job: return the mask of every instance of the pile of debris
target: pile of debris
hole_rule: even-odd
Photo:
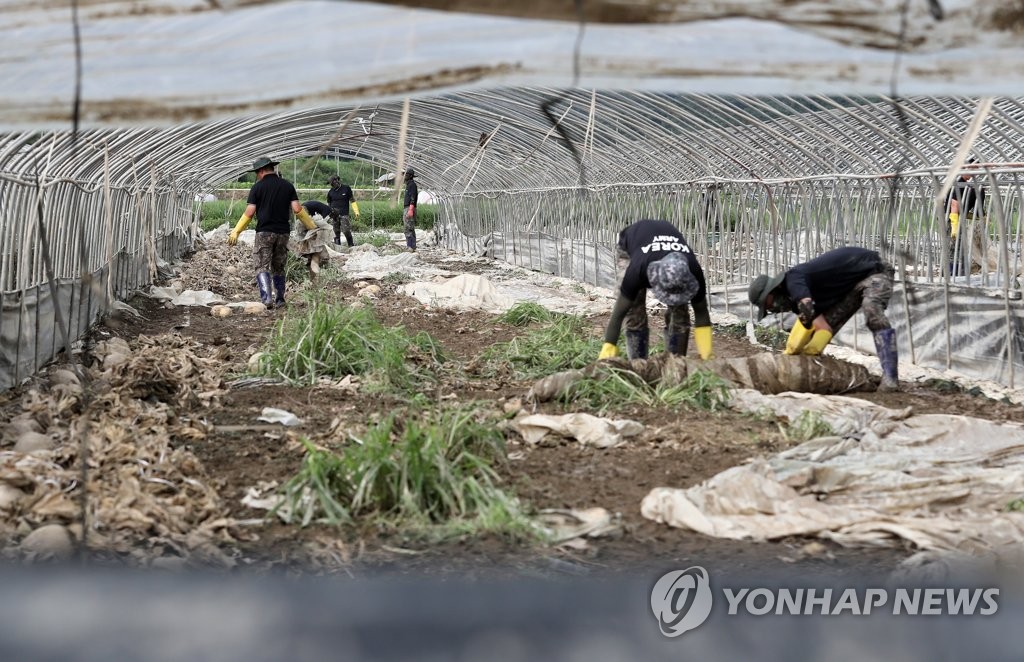
[[[33,560],[70,558],[77,547],[91,557],[140,565],[178,566],[187,564],[226,567],[235,563],[223,549],[237,539],[237,529],[199,460],[181,444],[206,437],[206,426],[186,414],[217,404],[224,391],[221,348],[210,348],[174,334],[154,337],[139,336],[132,344],[117,338],[96,344],[93,366],[53,370],[20,398],[19,411],[2,432],[5,445],[14,444],[14,449],[0,452],[0,535],[7,543],[4,556]]]

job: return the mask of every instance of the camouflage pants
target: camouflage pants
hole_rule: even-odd
[[[285,268],[287,259],[289,235],[270,232],[257,232],[255,240],[253,253],[256,273],[268,272],[276,276],[284,276]]]
[[[409,206],[406,206],[403,211],[403,228],[406,239],[407,246],[411,247],[415,247],[416,236],[415,229],[415,210],[411,218],[409,215]]]
[[[351,233],[352,229],[349,214],[342,215],[334,214],[332,217],[332,222],[336,240],[337,239]]]
[[[884,264],[881,271],[863,279],[837,304],[822,314],[836,334],[860,308],[864,313],[867,327],[873,332],[891,328],[891,324],[885,314],[887,306],[892,294],[894,278],[894,268],[890,265]]]
[[[646,289],[640,289],[637,297],[627,313],[624,325],[627,331],[637,331],[648,328],[648,317],[646,307]],[[691,324],[688,304],[679,306],[668,306],[665,318],[665,328],[668,333],[684,333],[688,332]]]

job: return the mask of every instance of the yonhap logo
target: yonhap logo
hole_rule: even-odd
[[[939,615],[960,617],[991,616],[999,611],[1000,588],[994,587],[865,588],[815,587],[737,588],[721,587],[721,596],[724,600],[726,616],[871,616],[877,614],[896,616],[928,616]],[[667,637],[677,637],[702,625],[709,617],[714,600],[707,571],[698,565],[682,570],[671,571],[658,579],[651,592],[650,603],[662,634]]]
[[[704,567],[694,566],[683,570],[672,571],[662,576],[655,585],[651,594],[651,609],[658,621],[661,633],[668,637],[676,637],[701,625],[710,615],[713,599],[708,574]]]

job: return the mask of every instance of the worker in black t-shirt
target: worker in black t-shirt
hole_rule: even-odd
[[[349,213],[350,209],[358,219],[360,213],[358,205],[354,198],[354,194],[350,186],[343,184],[338,176],[331,176],[330,181],[331,187],[327,194],[327,203],[335,213],[331,216],[335,233],[335,239],[334,243],[340,245],[340,238],[343,234],[349,247],[354,246],[354,242]]]
[[[711,325],[707,301],[705,276],[696,257],[675,226],[664,220],[639,220],[620,232],[617,249],[630,260],[620,284],[618,296],[609,320],[599,360],[618,356],[617,342],[625,319],[627,355],[630,359],[646,359],[649,347],[649,331],[646,307],[646,292],[649,288],[656,298],[668,307],[665,322],[665,336],[666,352],[685,356],[688,347],[690,327],[689,305],[693,306],[695,317],[695,340],[701,359],[713,359]]]
[[[415,231],[416,211],[416,207],[418,196],[418,188],[414,179],[415,173],[414,168],[410,167],[404,171],[404,178],[406,183],[403,206],[403,227],[407,245],[407,250],[414,253],[416,249],[416,235]]]
[[[976,244],[980,250],[981,246],[980,236],[976,242],[974,235],[978,235],[980,227],[974,222],[983,216],[985,203],[985,189],[969,172],[959,177],[950,189],[946,205],[950,240],[949,257],[951,275],[962,275],[969,272],[970,260],[982,258],[977,254],[968,259],[968,250]],[[965,221],[969,232],[960,232],[961,221]],[[969,159],[967,163],[974,163],[974,159]]]
[[[833,337],[858,310],[863,310],[868,328],[872,332],[883,375],[879,391],[898,391],[898,357],[895,333],[885,313],[893,289],[894,269],[876,252],[862,247],[842,247],[828,252],[770,278],[763,273],[751,282],[748,294],[750,302],[758,307],[758,320],[770,313],[790,311],[797,313],[798,319],[791,330],[784,353],[791,354],[819,355]]]
[[[315,200],[310,200],[302,203],[302,205],[311,215],[315,214],[319,215],[326,220],[333,218],[333,212],[332,208],[322,202]]]
[[[236,245],[239,236],[254,216],[257,218],[256,235],[254,246],[257,282],[262,302],[269,308],[285,304],[285,269],[292,211],[308,230],[317,227],[307,212],[299,203],[296,190],[290,182],[278,176],[274,168],[279,164],[268,157],[259,157],[253,164],[252,171],[256,173],[257,181],[250,189],[246,208],[228,239],[228,245]],[[274,289],[278,292],[275,301]]]

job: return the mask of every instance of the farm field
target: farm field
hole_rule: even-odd
[[[129,301],[142,317],[125,314],[106,320],[85,343],[81,366],[54,366],[33,381],[0,397],[8,445],[30,427],[48,436],[54,448],[30,456],[50,469],[49,486],[37,482],[23,455],[5,449],[2,479],[19,493],[2,510],[7,557],[35,560],[81,554],[103,564],[361,575],[383,573],[497,577],[598,575],[706,563],[722,571],[763,572],[795,569],[811,577],[889,572],[913,553],[907,545],[857,549],[797,536],[767,543],[722,540],[658,524],[640,516],[640,502],[656,486],[692,487],[733,466],[795,446],[811,434],[785,421],[730,410],[713,387],[676,400],[607,399],[595,394],[540,404],[526,397],[537,377],[593,362],[608,312],[574,316],[551,314],[536,305],[512,308],[522,315],[442,309],[425,305],[402,291],[410,276],[397,272],[378,279],[356,277],[340,269],[341,257],[312,284],[297,269],[287,308],[258,315],[213,316],[203,307],[172,306],[140,295]],[[293,360],[304,351],[286,344],[298,336],[308,343],[323,313],[351,336],[367,333],[395,334],[404,349],[396,362],[385,362],[324,377],[281,379],[285,371],[327,369]],[[556,415],[580,411],[640,422],[643,431],[618,447],[601,448],[552,435],[531,445],[509,425],[516,416],[535,413]],[[247,249],[210,242],[180,265],[179,286],[190,290],[210,289],[230,301],[253,300]],[[946,388],[909,385],[903,393],[850,393],[892,408],[911,407],[915,413],[960,413],[996,421],[1024,421],[1021,408]],[[524,276],[505,265],[428,246],[415,255],[417,267],[442,273],[480,275],[507,282]],[[440,451],[449,464],[437,472],[394,461],[397,455],[441,462],[428,454],[434,428],[472,449],[467,458]],[[745,357],[765,351],[723,326],[714,333],[718,357]],[[580,522],[565,515],[596,508],[607,511],[599,535],[564,535]],[[386,472],[357,508],[349,471]],[[611,300],[580,286],[553,283],[594,311],[610,308]],[[48,544],[25,544],[29,531],[54,524],[64,532]],[[301,422],[293,427],[259,420],[268,406],[294,414]],[[442,495],[448,470],[468,471],[450,503]],[[82,435],[88,438],[88,499],[81,494]],[[414,487],[438,491],[415,505],[401,495]],[[566,343],[576,364],[560,364],[560,343]],[[543,335],[564,322],[571,338]],[[271,515],[270,509],[282,493],[293,498]],[[422,470],[426,477],[418,482],[404,473]],[[651,329],[663,323],[655,310]],[[399,252],[385,245],[382,256]]]

